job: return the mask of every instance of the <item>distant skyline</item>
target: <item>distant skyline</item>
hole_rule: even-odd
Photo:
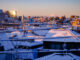
[[[79,15],[80,17],[80,0],[0,0],[0,9],[9,10],[9,11],[12,10],[16,10],[18,15],[33,16],[65,16],[63,15],[67,16],[74,15]]]

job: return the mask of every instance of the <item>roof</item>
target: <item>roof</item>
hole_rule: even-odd
[[[55,37],[52,39],[44,39],[44,41],[55,42],[79,42],[80,44],[80,40],[77,39],[73,37]]]
[[[42,42],[30,42],[32,43],[25,41],[21,42],[23,41],[16,41],[18,42],[14,41],[13,42],[12,41],[13,45],[21,45],[31,47],[31,46],[35,46],[43,44]]]
[[[49,30],[36,30],[33,32],[39,35],[44,36],[47,34]]]
[[[72,35],[68,30],[60,29],[53,29],[49,30],[49,31],[46,36],[47,37],[61,37],[68,36],[72,36]]]
[[[16,32],[11,33],[14,34],[14,33],[17,34],[21,35],[17,37],[20,39],[19,41],[7,41],[8,40],[10,40],[9,38],[11,34],[9,33],[0,33],[0,37],[1,41],[0,40],[1,45],[3,45],[5,50],[14,49],[14,45],[20,45],[32,47],[31,46],[41,45],[43,43],[41,42],[30,42],[32,43],[28,42],[27,43],[27,39],[35,39],[33,38],[29,37],[31,38],[23,37],[22,37],[21,33],[16,31]],[[26,39],[26,41],[20,41],[21,40],[23,39]],[[11,40],[15,40],[16,39],[11,39]],[[21,38],[19,38],[19,37],[20,37]],[[4,40],[5,40],[5,41],[4,42]]]
[[[44,39],[44,41],[52,41],[55,42],[53,41],[58,42],[80,42],[80,40],[72,36],[75,36],[72,32],[68,30],[58,29],[52,29],[47,33],[46,38],[53,38],[51,39]],[[70,36],[72,37],[69,37]]]
[[[75,60],[73,59],[79,60],[80,58],[80,57],[77,56],[72,54],[60,55],[55,53],[50,55],[48,55],[34,60]]]
[[[15,47],[13,46],[11,41],[0,41],[1,45],[2,45],[6,48],[3,49],[7,50],[12,49]],[[0,33],[0,40],[7,40],[10,34],[8,33],[9,34],[5,33]]]

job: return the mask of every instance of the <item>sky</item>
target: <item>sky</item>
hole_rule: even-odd
[[[16,10],[17,11],[17,15],[20,16],[20,15],[29,16],[65,16],[63,15],[67,16],[74,15],[79,15],[80,17],[80,0],[0,0],[0,9],[9,10],[9,11],[12,10]]]

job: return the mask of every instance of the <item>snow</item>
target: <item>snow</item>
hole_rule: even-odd
[[[80,35],[80,33],[78,33],[75,31],[69,30],[75,35]],[[80,37],[78,37],[79,38],[80,40]]]
[[[29,46],[30,47],[31,46],[39,45],[42,44],[42,42],[31,42],[31,43],[30,42],[27,42],[27,40],[29,40],[29,38],[26,37],[26,41],[6,41],[6,40],[10,40],[9,37],[12,35],[10,33],[0,33],[0,39],[2,40],[0,41],[1,45],[3,45],[5,50],[14,49],[14,45],[23,45],[23,46]],[[14,34],[19,34],[18,37],[19,39],[18,40],[20,40],[25,38],[22,38],[22,35],[20,34],[20,32],[17,31],[12,33],[14,35]],[[11,39],[11,40],[15,40],[15,39]],[[30,38],[30,39],[33,39],[33,38]],[[20,37],[20,38],[19,37]],[[2,41],[3,40],[3,41]],[[4,40],[5,40],[5,41]]]
[[[6,29],[9,31],[12,31],[17,30],[11,27]]]
[[[33,56],[32,50],[20,49],[16,51],[28,51],[24,53],[19,53],[15,54],[18,55],[16,57],[20,59],[34,59],[34,54]]]
[[[41,36],[45,36],[48,32],[50,30],[37,30],[33,32]]]
[[[23,32],[17,31],[15,31],[11,33],[12,37],[13,35],[17,35],[16,38],[19,39],[32,39],[40,37],[41,36],[37,36],[31,32],[26,32],[28,33],[24,34],[26,36],[23,36]]]
[[[16,30],[16,31],[13,32],[12,33],[0,33],[0,39],[1,41],[0,42],[1,42],[1,45],[3,45],[5,49],[5,50],[14,49],[14,47],[15,45],[23,45],[23,46],[28,46],[31,47],[31,46],[41,45],[42,44],[42,42],[28,42],[28,40],[33,39],[36,37],[38,38],[38,36],[35,36],[35,35],[29,32],[27,33],[26,36],[23,37],[23,33],[19,31]],[[13,36],[13,35],[17,35],[17,37],[13,39],[9,39],[9,37]],[[4,41],[4,40],[17,40],[17,41]],[[20,41],[20,40],[26,40],[26,41]],[[2,40],[3,40],[3,41]],[[19,41],[18,40],[19,40]]]
[[[53,39],[44,39],[44,41],[49,41],[62,42],[80,42],[80,40],[76,39],[78,38],[73,37],[75,35],[71,33],[73,32],[68,31],[70,30],[58,29],[52,29],[47,33],[46,38],[52,38],[53,36]],[[72,37],[68,37],[71,36],[72,36]]]
[[[50,55],[48,55],[34,60],[75,60],[73,59],[79,60],[80,58],[80,57],[76,56],[75,56],[72,54],[60,55],[59,55],[55,53]],[[71,55],[71,56],[70,57],[70,55]]]
[[[49,31],[46,36],[47,37],[61,37],[68,36],[72,36],[72,34],[70,34],[68,30],[60,29],[53,29],[49,30]]]
[[[16,41],[18,42],[13,42],[14,45],[21,45],[30,47],[33,46],[44,44],[41,42],[30,42],[32,43],[25,41],[27,42],[23,41]]]
[[[13,46],[11,41],[0,41],[1,45],[3,45],[5,50],[13,49],[15,47]],[[0,39],[3,40],[8,40],[10,35],[9,33],[0,33]]]
[[[25,40],[30,39],[34,39],[34,37],[35,35],[31,33],[29,33],[29,32],[24,35],[26,36],[23,36],[23,32],[17,31],[15,31],[10,34],[12,35],[8,37],[11,37],[15,35],[18,35],[14,38],[12,39],[16,39],[15,38],[19,40],[20,38],[20,40],[23,39],[27,39]]]
[[[26,26],[24,27],[28,29],[26,30],[31,30],[33,29],[29,26]]]
[[[10,38],[8,37],[12,34],[8,33],[0,33],[0,38],[1,40],[5,40],[6,38],[6,40]]]
[[[35,35],[29,32],[24,36],[29,37],[34,37]]]
[[[71,37],[55,37],[57,38],[49,39],[44,39],[44,41],[48,41],[57,42],[79,42],[80,44],[80,40],[75,39],[77,38]]]

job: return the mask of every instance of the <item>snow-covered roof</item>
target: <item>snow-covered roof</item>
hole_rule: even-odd
[[[6,40],[10,38],[8,37],[12,34],[8,33],[0,33],[0,40],[5,40],[6,38]]]
[[[14,47],[11,41],[0,41],[1,45],[3,45],[5,50],[13,49]],[[8,40],[9,35],[11,34],[7,33],[9,34],[5,33],[0,33],[0,40]]]
[[[36,30],[33,32],[39,35],[44,36],[47,34],[49,30]]]
[[[44,39],[44,41],[48,41],[51,42],[49,41],[54,42],[79,42],[80,44],[80,40],[77,39],[73,37],[55,37],[52,39]]]
[[[14,49],[14,46],[11,41],[0,41],[2,46],[4,46],[4,50],[7,50]]]
[[[33,29],[29,26],[26,26],[24,27],[28,29],[26,30],[31,30]]]
[[[6,40],[10,40],[9,37],[6,34],[5,35],[4,34],[2,34],[3,35],[2,38],[0,42],[2,46],[4,46],[4,48],[6,50],[14,49],[14,47],[15,45],[23,45],[23,46],[29,46],[29,47],[32,47],[32,46],[37,46],[37,45],[40,45],[43,44],[42,42],[28,42],[28,41],[21,41],[19,40],[19,41],[6,41]],[[12,40],[15,40],[15,39],[12,39]],[[0,35],[1,38],[1,35]],[[27,39],[28,39],[28,38]],[[3,41],[2,41],[3,40]],[[4,40],[5,40],[5,41]]]
[[[63,55],[59,55],[55,53],[50,55],[48,55],[34,60],[75,60],[73,59],[78,60],[80,59],[80,57],[77,56],[72,54],[68,55],[69,54]]]
[[[43,44],[42,42],[30,42],[32,43],[25,41],[16,41],[18,42],[14,41],[13,42],[12,41],[13,45],[21,45],[31,47],[31,46],[35,46]]]
[[[61,37],[68,36],[72,36],[72,35],[68,30],[60,29],[53,29],[49,30],[49,31],[46,36],[47,37]]]
[[[52,29],[47,33],[46,38],[54,38],[52,39],[44,39],[44,41],[50,41],[63,42],[80,42],[80,40],[74,37],[73,38],[74,34],[68,30],[58,29]],[[68,37],[68,36],[72,36],[73,37]]]
[[[9,39],[10,36],[11,36],[11,33],[0,33],[0,40],[2,40],[0,41],[1,45],[3,45],[5,49],[5,50],[14,49],[14,45],[23,45],[23,46],[28,46],[31,47],[31,46],[36,46],[36,45],[39,45],[42,44],[42,42],[32,42],[30,43],[30,42],[27,42],[27,40],[29,40],[29,39],[34,39],[34,37],[29,37],[29,36],[35,36],[33,34],[30,34],[30,33],[26,35],[26,37],[24,37],[22,36],[22,33],[19,32],[20,31],[12,32],[13,35],[17,34],[18,36],[17,37],[18,39]],[[6,40],[19,40],[19,41],[6,41]],[[20,41],[20,40],[26,39],[26,41]],[[3,41],[2,41],[3,40]],[[4,40],[5,40],[5,41]]]
[[[34,39],[35,35],[30,32],[24,33],[25,36],[23,36],[23,32],[17,31],[15,31],[10,34],[12,35],[8,37],[10,37],[14,35],[17,35],[15,38],[19,39],[17,40],[22,39]]]

